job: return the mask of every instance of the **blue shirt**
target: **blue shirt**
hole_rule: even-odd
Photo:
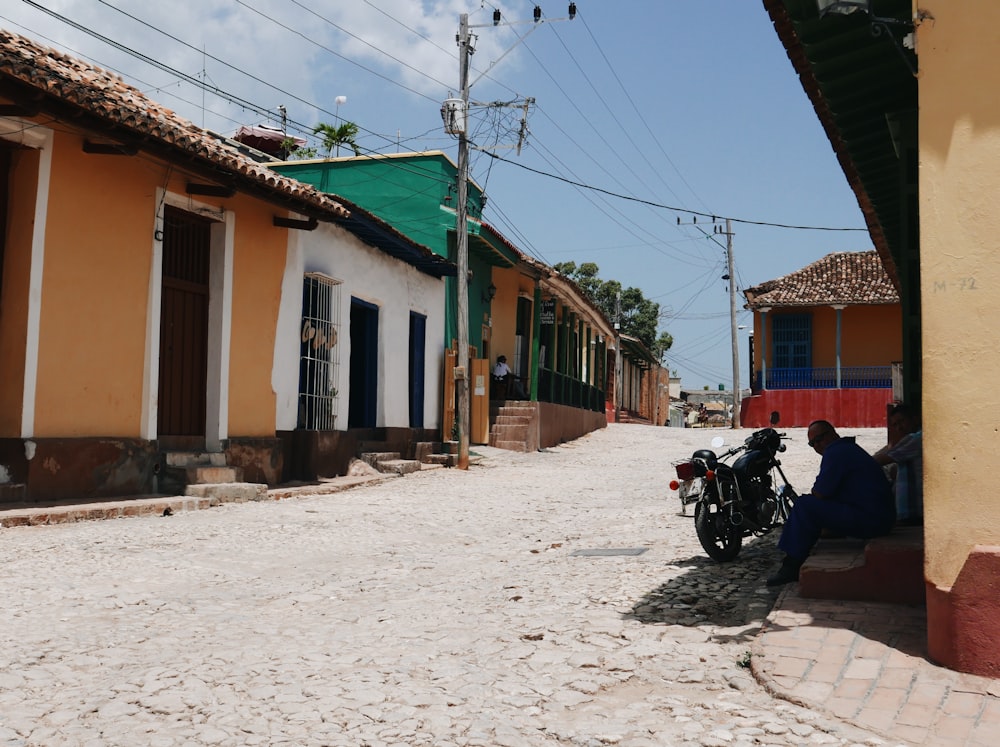
[[[828,445],[823,454],[820,469],[812,491],[826,499],[853,506],[880,518],[894,514],[894,504],[891,487],[880,465],[862,448],[856,444],[854,437],[842,437]]]

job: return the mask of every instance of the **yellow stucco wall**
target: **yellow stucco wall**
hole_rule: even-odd
[[[1000,35],[1000,4],[990,0],[952,0],[932,5],[934,20],[922,23],[918,29],[919,95],[921,262],[926,573],[929,581],[942,587],[950,587],[974,544],[1000,545],[1000,509],[992,467],[1000,450],[1000,397],[995,383],[1000,365],[1000,349],[996,341],[1000,316],[1000,264],[996,241],[1000,231],[1000,101],[993,93],[1000,88],[1000,66],[995,62]]]
[[[850,306],[841,311],[841,366],[883,366],[902,359],[901,305],[897,304],[886,305]],[[794,311],[812,316],[812,367],[834,367],[836,363],[836,338],[837,324],[836,311],[831,306],[807,307]],[[763,335],[760,312],[754,312],[754,371],[760,371]],[[773,338],[770,332],[775,317],[787,312],[783,310],[767,313],[768,331],[766,349],[767,366],[772,368],[774,359]]]
[[[856,366],[885,365],[902,359],[902,309],[900,304],[896,304],[864,307],[849,307],[843,310],[841,326],[842,332],[842,364]]]
[[[148,308],[158,187],[184,196],[189,176],[147,156],[90,155],[83,152],[81,136],[60,129],[55,136],[48,201],[33,436],[41,438],[108,436],[141,437]],[[198,196],[198,203],[235,212],[233,243],[231,341],[228,387],[228,436],[275,436],[275,394],[271,381],[276,322],[287,249],[287,229],[273,227],[272,216],[283,210],[239,194],[229,199]],[[4,295],[5,310],[0,347],[5,384],[0,392],[0,436],[20,436],[28,262],[30,258],[30,220],[15,222],[6,278],[14,289]],[[33,164],[26,164],[24,182],[15,185],[15,200],[32,195],[38,156]],[[33,215],[29,208],[12,212]]]
[[[80,137],[57,130],[54,143],[46,234],[35,418],[36,437],[67,437],[101,435],[139,436],[155,184],[163,172],[142,159],[84,154]]]
[[[232,326],[229,386],[229,435],[273,437],[275,432],[276,395],[271,382],[273,352],[275,348],[276,322],[280,303],[281,285],[286,260],[287,230],[274,227],[272,219],[280,210],[249,198],[244,197],[227,201],[227,207],[235,210],[237,217],[234,238],[233,277],[233,309]],[[297,365],[286,361],[282,365]]]
[[[491,281],[497,289],[497,294],[492,304],[491,351],[491,366],[496,363],[496,357],[502,354],[507,356],[509,365],[513,365],[514,359],[517,303],[520,274],[516,269],[493,268]]]
[[[24,148],[13,153],[9,189],[8,221],[3,260],[3,287],[0,291],[0,437],[19,437],[21,433],[22,400],[24,379],[28,307],[28,285],[32,236],[34,222],[29,218],[33,213],[36,194],[40,151]]]

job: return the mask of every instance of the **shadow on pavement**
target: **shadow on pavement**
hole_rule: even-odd
[[[746,542],[738,557],[730,563],[719,563],[704,555],[693,556],[666,566],[664,570],[677,574],[643,596],[624,617],[647,624],[697,626],[706,625],[730,628],[756,624],[752,628],[733,635],[723,636],[727,640],[749,640],[753,638],[777,599],[780,589],[766,587],[766,578],[776,569],[780,555],[776,548],[777,532]]]

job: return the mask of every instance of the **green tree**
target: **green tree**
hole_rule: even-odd
[[[339,151],[340,146],[350,147],[356,156],[361,154],[356,139],[360,128],[352,122],[345,121],[338,126],[323,123],[317,124],[313,131],[314,135],[322,135],[322,147],[329,157],[335,146]]]
[[[665,332],[656,337],[660,314],[660,305],[646,298],[638,288],[631,287],[623,289],[618,281],[600,279],[598,265],[591,262],[582,263],[579,267],[572,261],[554,264],[554,269],[573,280],[596,306],[614,323],[617,319],[618,300],[620,296],[621,330],[624,334],[640,339],[660,360],[673,343],[672,336]]]
[[[665,331],[660,333],[651,349],[658,360],[662,363],[667,351],[671,348],[673,341],[672,335]]]

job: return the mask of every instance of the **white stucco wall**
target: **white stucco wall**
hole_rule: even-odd
[[[366,244],[342,228],[328,224],[321,224],[315,231],[291,231],[278,320],[272,380],[276,395],[276,424],[278,430],[292,430],[296,427],[299,371],[299,339],[302,320],[302,280],[305,273],[319,273],[340,282],[340,319],[338,395],[339,405],[336,426],[340,431],[347,428],[351,344],[350,337],[350,307],[352,296],[378,307],[379,329],[377,426],[409,427],[408,398],[409,384],[408,367],[409,323],[411,311],[426,316],[424,428],[440,428],[445,297],[444,281],[430,276]]]

